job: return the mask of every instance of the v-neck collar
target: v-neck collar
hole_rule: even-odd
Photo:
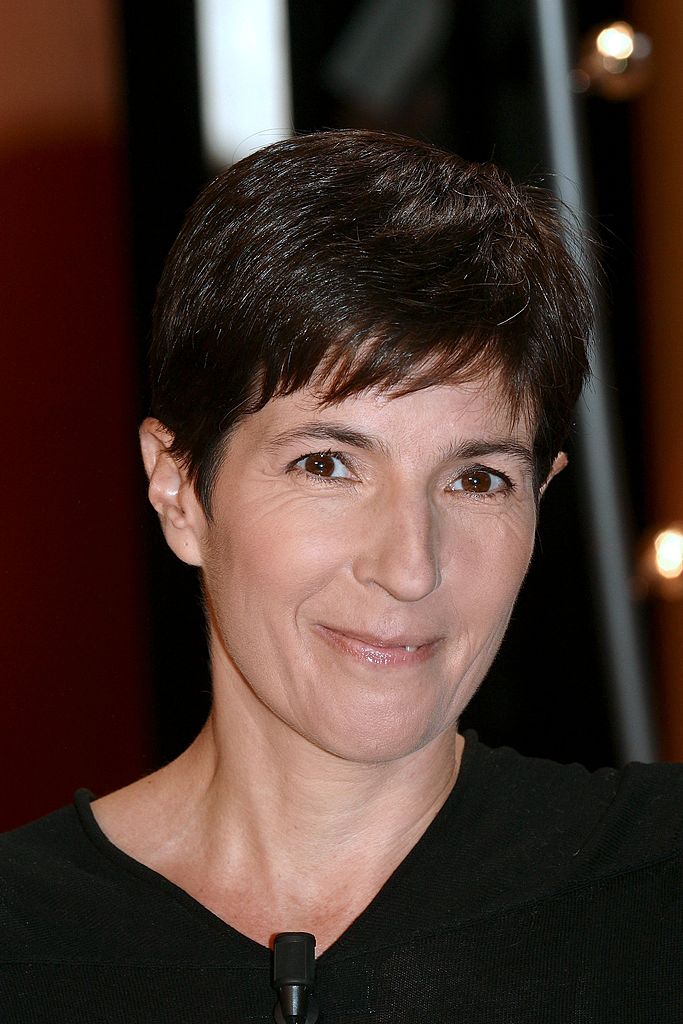
[[[474,763],[483,748],[473,730],[465,732],[465,744],[456,781],[444,803],[415,845],[388,878],[367,906],[349,926],[316,960],[321,965],[354,956],[376,944],[376,937],[386,935],[386,924],[397,885],[413,875],[419,876],[420,865],[425,849],[429,848],[453,817],[467,787]],[[79,789],[75,795],[74,804],[83,832],[99,853],[148,887],[180,904],[201,923],[239,951],[241,962],[247,959],[256,967],[269,964],[270,949],[247,936],[218,916],[178,885],[117,847],[107,836],[99,825],[90,804],[96,798],[88,789]],[[415,907],[417,923],[420,916],[419,907]]]

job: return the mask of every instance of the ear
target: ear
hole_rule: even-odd
[[[146,418],[140,428],[140,441],[144,466],[149,480],[148,498],[158,515],[165,538],[171,549],[182,561],[199,567],[202,563],[203,538],[206,530],[206,518],[184,467],[169,452],[174,436],[161,422],[153,418]]]
[[[553,462],[552,466],[544,483],[541,485],[539,493],[541,497],[545,492],[552,479],[568,465],[568,458],[565,452],[560,451],[557,455]]]

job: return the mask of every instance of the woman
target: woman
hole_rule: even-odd
[[[157,300],[153,357],[154,408],[140,431],[150,497],[171,550],[200,570],[207,617],[214,695],[211,716],[197,740],[178,760],[120,792],[59,812],[4,838],[6,1021],[265,1021],[273,1018],[270,948],[277,932],[315,933],[320,1021],[672,1021],[680,1019],[680,944],[681,768],[657,766],[595,773],[491,750],[458,732],[458,719],[496,654],[531,557],[540,496],[566,461],[561,449],[585,372],[588,305],[581,275],[561,241],[564,229],[548,195],[421,143],[362,131],[300,137],[262,150],[221,175],[196,203],[169,258]],[[316,1018],[311,1004],[292,1020]]]

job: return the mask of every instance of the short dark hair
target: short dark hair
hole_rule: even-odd
[[[513,415],[529,417],[534,426],[537,476],[541,482],[565,440],[588,366],[587,345],[591,316],[585,276],[565,244],[567,224],[551,194],[533,185],[518,185],[494,165],[472,163],[420,141],[379,132],[344,130],[302,135],[264,148],[220,174],[196,200],[171,252],[160,283],[154,317],[152,356],[153,414],[173,433],[173,455],[183,460],[208,515],[213,483],[230,430],[245,416],[263,407],[270,398],[313,384],[327,404],[375,386],[401,395],[436,384],[467,381],[496,373]]]

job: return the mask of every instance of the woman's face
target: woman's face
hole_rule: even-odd
[[[320,748],[357,762],[389,761],[415,751],[453,726],[487,671],[501,641],[532,553],[536,519],[530,428],[511,422],[495,388],[468,386],[435,387],[395,398],[371,392],[322,408],[308,390],[275,399],[235,428],[219,473],[213,501],[213,521],[204,526],[201,555],[210,614],[217,701],[231,685],[246,686],[274,728],[292,730]]]

